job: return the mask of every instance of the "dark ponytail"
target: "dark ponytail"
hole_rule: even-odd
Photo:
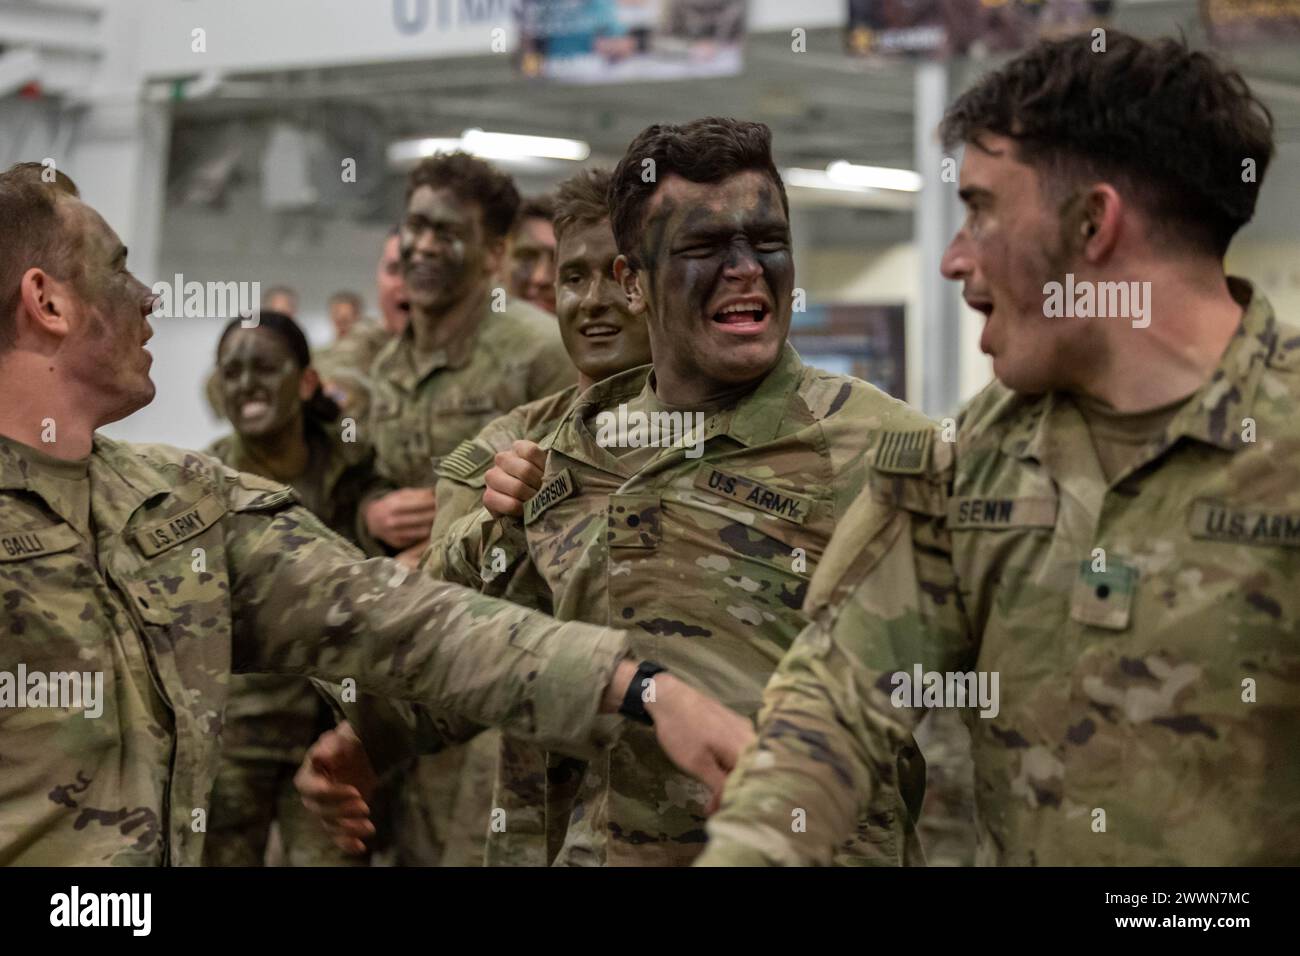
[[[283,313],[261,309],[258,324],[253,328],[264,328],[277,335],[288,347],[300,371],[311,367],[311,355],[308,341],[303,331],[293,318]],[[341,413],[339,405],[327,395],[318,383],[316,390],[304,403],[304,414],[306,418],[323,425],[335,422]],[[223,330],[218,342],[217,353],[219,357],[226,340],[233,330],[242,326],[243,318],[231,319]]]

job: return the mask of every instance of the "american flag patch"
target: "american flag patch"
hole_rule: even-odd
[[[463,442],[438,463],[437,472],[439,477],[465,482],[477,477],[495,457],[491,450],[470,439]]]
[[[900,474],[919,474],[925,471],[927,464],[932,435],[929,429],[906,431],[891,431],[883,432],[877,446],[874,466],[878,471]]]

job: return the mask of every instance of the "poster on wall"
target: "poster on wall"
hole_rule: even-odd
[[[528,78],[583,84],[710,77],[740,74],[743,67],[743,44],[746,20],[746,0],[519,0],[519,71]]]
[[[1228,46],[1294,42],[1300,38],[1300,0],[1202,0],[1201,7],[1202,17],[1212,44]]]
[[[906,54],[914,56],[943,57],[1009,52],[1025,48],[1043,38],[1064,36],[1107,24],[1115,0],[848,0],[849,16],[845,43],[850,52],[862,56]]]
[[[806,364],[834,373],[851,375],[870,382],[900,400],[907,401],[906,388],[905,306],[901,304],[845,304],[811,305],[806,312],[793,314],[790,341]]]

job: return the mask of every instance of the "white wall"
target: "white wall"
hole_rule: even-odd
[[[345,288],[362,294],[370,314],[376,314],[374,275],[387,227],[325,222],[312,238],[306,221],[287,223],[262,209],[256,191],[244,188],[233,193],[229,210],[222,212],[186,207],[169,207],[163,223],[158,275],[139,277],[150,284],[159,279],[172,283],[177,272],[188,282],[260,282],[263,288],[283,284],[296,288],[300,295],[299,320],[314,345],[325,345],[332,336],[325,307],[329,294]],[[129,418],[105,429],[108,434],[125,440],[162,442],[187,447],[202,447],[228,430],[210,414],[201,389],[213,365],[216,341],[226,320],[221,318],[153,319],[155,335],[149,347],[154,356],[153,377],[158,390],[154,403]]]

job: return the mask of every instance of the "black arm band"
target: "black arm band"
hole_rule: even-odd
[[[630,683],[618,712],[625,717],[646,725],[653,725],[653,720],[646,710],[642,694],[648,680],[658,673],[664,672],[666,668],[652,661],[641,661]]]

